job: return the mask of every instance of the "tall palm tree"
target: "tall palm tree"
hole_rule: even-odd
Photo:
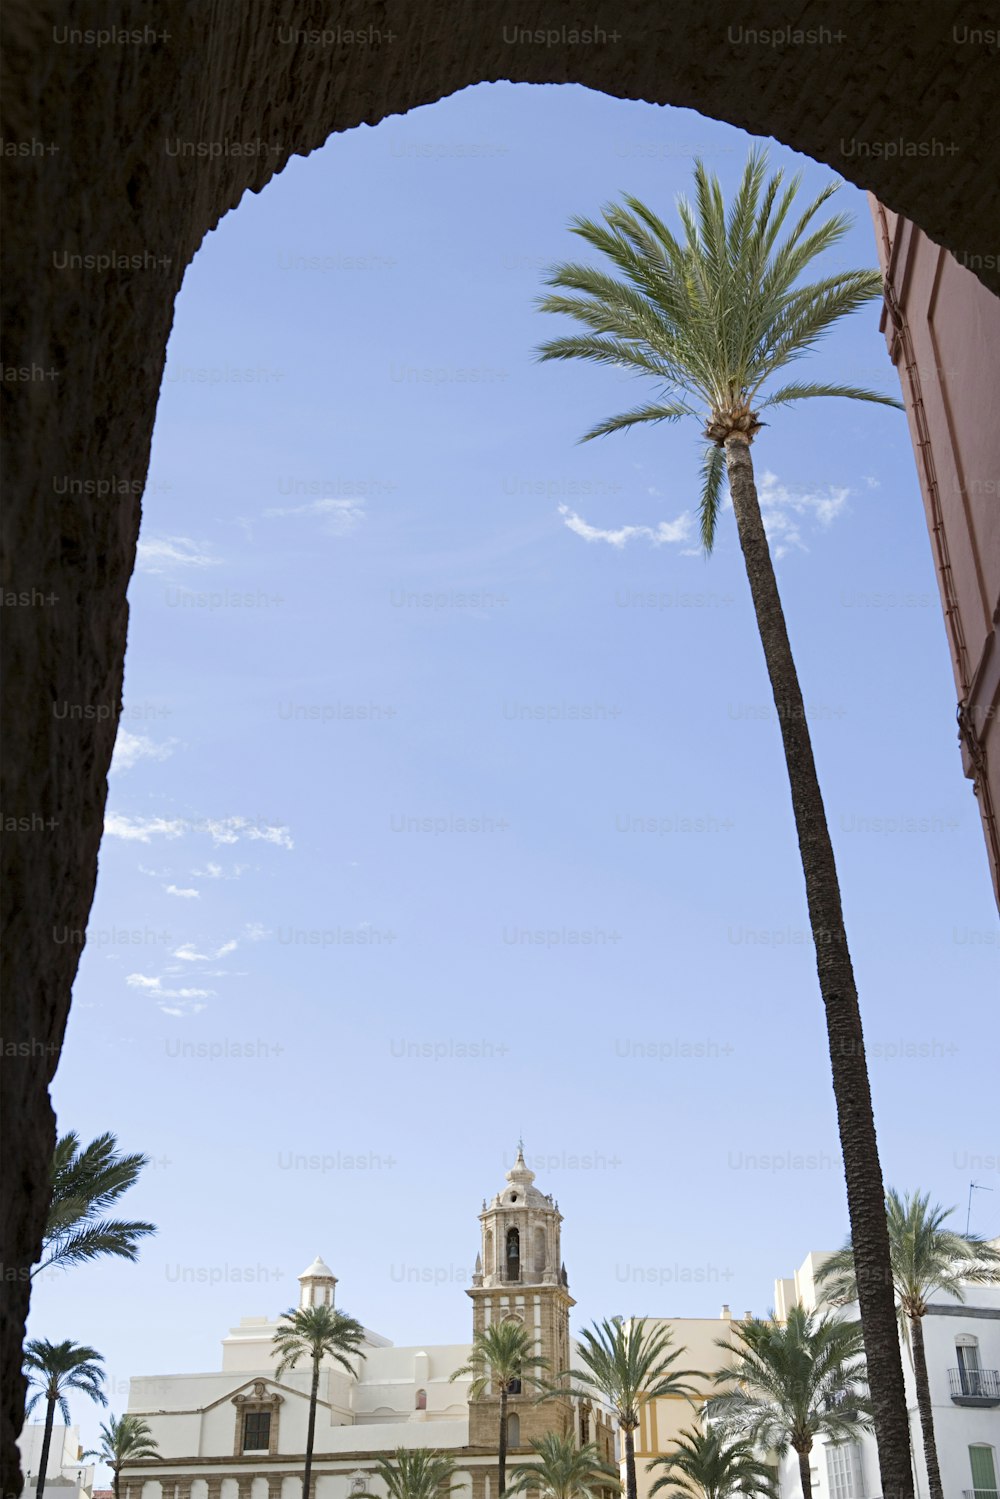
[[[110,1133],[102,1134],[81,1151],[78,1134],[71,1132],[57,1140],[52,1163],[52,1198],[44,1233],[41,1259],[32,1272],[33,1276],[56,1263],[67,1267],[110,1254],[135,1262],[138,1254],[137,1240],[157,1232],[155,1226],[147,1222],[109,1219],[102,1216],[136,1181],[149,1158],[141,1154],[118,1154],[116,1137]]]
[[[637,1499],[637,1479],[633,1435],[640,1422],[642,1408],[649,1400],[674,1395],[690,1397],[695,1390],[689,1381],[698,1377],[698,1371],[674,1369],[674,1365],[685,1349],[671,1350],[672,1333],[667,1327],[647,1327],[645,1319],[624,1319],[620,1316],[595,1323],[581,1333],[576,1349],[580,1364],[562,1376],[587,1392],[600,1394],[614,1410],[622,1433],[626,1468],[626,1499]]]
[[[508,1495],[540,1490],[541,1499],[595,1499],[609,1489],[619,1495],[621,1488],[620,1475],[616,1466],[601,1459],[595,1443],[577,1446],[573,1436],[551,1432],[532,1440],[530,1445],[537,1456],[537,1461],[519,1464],[512,1469]]]
[[[815,1439],[822,1435],[834,1442],[849,1440],[871,1425],[864,1366],[864,1346],[860,1324],[807,1310],[799,1303],[791,1308],[785,1324],[750,1318],[733,1326],[734,1345],[720,1339],[718,1346],[731,1354],[734,1362],[714,1375],[717,1384],[738,1386],[709,1401],[708,1416],[720,1418],[723,1429],[744,1439],[752,1445],[785,1456],[790,1448],[797,1454],[803,1499],[811,1499],[810,1453]]]
[[[351,1375],[356,1371],[351,1359],[367,1357],[360,1345],[364,1338],[364,1328],[355,1318],[328,1305],[292,1308],[283,1315],[271,1342],[278,1355],[276,1374],[279,1378],[288,1370],[294,1368],[304,1355],[312,1362],[312,1373],[302,1493],[302,1499],[310,1499],[310,1490],[320,1369],[323,1358],[327,1356]]]
[[[25,1346],[24,1365],[29,1387],[35,1387],[36,1392],[27,1403],[26,1414],[30,1413],[41,1399],[45,1401],[46,1412],[35,1499],[43,1499],[55,1409],[59,1409],[64,1425],[70,1425],[70,1415],[67,1395],[69,1391],[79,1391],[104,1407],[108,1403],[101,1387],[104,1379],[103,1359],[93,1348],[67,1340],[58,1344],[43,1339],[28,1341]]]
[[[891,1188],[885,1192],[893,1287],[900,1324],[912,1350],[916,1394],[931,1499],[944,1499],[937,1452],[922,1326],[930,1298],[938,1291],[960,1302],[965,1301],[964,1283],[1000,1283],[1000,1252],[977,1236],[960,1234],[942,1226],[953,1210],[930,1204],[929,1194],[900,1194]],[[850,1238],[843,1249],[823,1263],[817,1278],[834,1304],[848,1304],[857,1300],[857,1280]]]
[[[548,1392],[541,1379],[548,1362],[535,1353],[534,1337],[519,1319],[506,1318],[474,1333],[469,1361],[450,1376],[452,1380],[471,1377],[470,1399],[479,1400],[496,1391],[499,1397],[498,1472],[498,1495],[502,1499],[505,1492],[508,1437],[508,1402],[510,1394],[526,1392],[526,1386],[541,1391],[544,1399]]]
[[[649,1471],[661,1467],[664,1471],[650,1487],[650,1495],[666,1490],[663,1499],[730,1499],[734,1495],[752,1499],[778,1499],[777,1477],[774,1469],[757,1457],[752,1443],[727,1434],[717,1426],[711,1426],[706,1430],[692,1429],[682,1432],[675,1440],[675,1451],[653,1459],[648,1465]]]
[[[726,478],[783,742],[827,1031],[876,1424],[883,1492],[897,1499],[912,1499],[907,1413],[891,1289],[881,1174],[855,978],[846,938],[838,877],[804,707],[756,490],[750,446],[764,425],[763,414],[804,399],[838,396],[900,408],[899,400],[854,385],[773,380],[814,346],[836,321],[882,295],[881,277],[873,270],[836,272],[804,285],[796,284],[813,260],[844,237],[851,220],[844,214],[816,220],[837,185],[826,186],[780,239],[801,182],[797,177],[784,186],[781,170],[766,180],[767,155],[752,150],[728,214],[719,181],[695,164],[695,206],[680,198],[677,207],[684,233],[678,239],[651,209],[630,195],[603,210],[603,223],[576,217],[573,231],[610,262],[611,274],[573,262],[554,266],[546,280],[555,290],[540,300],[541,310],[575,318],[586,331],[543,343],[542,360],[589,360],[652,378],[661,386],[655,400],[592,426],[584,440],[652,422],[697,418],[705,438],[700,505],[701,543],[712,552]]]
[[[385,1485],[390,1499],[445,1499],[456,1490],[454,1459],[444,1454],[428,1449],[414,1449],[398,1448],[391,1457],[380,1455],[374,1456],[375,1472]],[[358,1499],[382,1499],[382,1496],[363,1491]]]
[[[119,1419],[112,1415],[107,1425],[100,1425],[101,1446],[97,1449],[88,1451],[83,1455],[97,1458],[111,1468],[114,1499],[120,1499],[120,1476],[122,1468],[136,1462],[160,1457],[158,1446],[146,1421],[138,1415],[126,1413]]]

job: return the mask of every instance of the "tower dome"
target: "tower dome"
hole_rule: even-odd
[[[322,1305],[333,1306],[337,1279],[322,1257],[317,1256],[309,1267],[297,1277],[300,1284],[300,1308],[305,1308]]]

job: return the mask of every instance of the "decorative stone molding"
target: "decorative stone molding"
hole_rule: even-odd
[[[279,1451],[278,1440],[280,1407],[285,1398],[276,1391],[268,1392],[266,1381],[254,1381],[251,1392],[242,1391],[233,1396],[232,1403],[236,1408],[236,1414],[233,1455],[238,1458],[244,1455],[243,1440],[244,1418],[247,1413],[270,1413],[268,1456],[275,1456]],[[240,1499],[246,1499],[241,1490]]]

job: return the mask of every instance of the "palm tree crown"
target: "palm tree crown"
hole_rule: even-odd
[[[750,441],[762,426],[760,411],[808,398],[841,396],[902,408],[895,398],[854,385],[792,381],[767,390],[774,376],[811,349],[836,320],[883,294],[877,270],[841,271],[800,287],[795,284],[811,262],[841,239],[851,224],[848,215],[834,215],[817,225],[816,215],[837,189],[831,182],[800,215],[782,241],[778,241],[799,189],[800,174],[784,185],[780,169],[765,184],[767,153],[753,149],[727,216],[720,183],[698,161],[695,168],[695,205],[680,197],[677,206],[685,237],[678,239],[652,209],[631,195],[603,209],[603,224],[581,216],[572,221],[573,231],[607,258],[617,276],[577,263],[561,263],[550,270],[545,282],[558,290],[539,299],[542,311],[568,315],[589,331],[547,340],[538,351],[542,360],[582,359],[625,369],[660,382],[660,398],[594,425],[583,437],[587,440],[644,423],[698,417],[710,444],[705,453],[700,511],[702,543],[709,552],[714,542],[724,468],[725,437],[738,432]]]
[[[749,1318],[733,1327],[734,1345],[721,1340],[718,1346],[733,1355],[733,1365],[716,1372],[715,1383],[726,1386],[735,1380],[739,1387],[711,1400],[708,1414],[721,1420],[724,1429],[741,1436],[758,1449],[773,1450],[783,1457],[790,1448],[798,1454],[804,1493],[808,1496],[808,1455],[816,1438],[823,1436],[835,1442],[855,1439],[859,1430],[871,1424],[864,1363],[864,1348],[860,1323],[844,1321],[835,1316],[808,1311],[800,1303],[790,1308],[786,1324]]]
[[[100,1426],[101,1446],[97,1449],[88,1451],[83,1455],[97,1458],[112,1469],[114,1495],[119,1493],[120,1476],[122,1468],[135,1462],[159,1458],[160,1452],[147,1422],[138,1415],[126,1413],[119,1418],[111,1416],[109,1422]]]
[[[589,1392],[601,1395],[614,1409],[623,1438],[627,1499],[636,1499],[638,1488],[634,1449],[634,1433],[639,1424],[642,1406],[651,1399],[677,1395],[689,1397],[695,1392],[690,1380],[697,1377],[697,1371],[673,1368],[683,1349],[671,1350],[671,1331],[664,1327],[648,1327],[644,1319],[625,1320],[619,1316],[595,1324],[582,1332],[577,1348],[580,1366],[566,1372],[566,1376]]]
[[[938,1292],[962,1302],[966,1299],[963,1283],[979,1284],[1000,1282],[1000,1251],[977,1235],[963,1235],[942,1226],[953,1210],[930,1204],[929,1194],[907,1193],[904,1197],[891,1188],[885,1193],[893,1284],[901,1322],[906,1331],[906,1320],[925,1316],[930,1298]],[[857,1285],[852,1246],[849,1239],[845,1247],[824,1262],[817,1277],[833,1304],[848,1304],[857,1300]]]
[[[454,1460],[447,1455],[428,1449],[414,1449],[398,1448],[391,1457],[379,1455],[375,1457],[375,1472],[387,1489],[389,1499],[445,1499],[456,1490]],[[382,1496],[364,1491],[358,1499],[382,1499]]]
[[[778,1499],[777,1477],[774,1469],[758,1458],[751,1442],[727,1434],[716,1425],[706,1430],[690,1429],[681,1433],[675,1440],[675,1450],[649,1462],[649,1470],[660,1468],[664,1470],[651,1486],[650,1495],[665,1491],[663,1499],[727,1499],[736,1494],[751,1499]]]
[[[148,1222],[119,1220],[102,1216],[136,1181],[149,1158],[141,1154],[118,1154],[116,1137],[110,1133],[102,1134],[81,1151],[78,1134],[71,1132],[57,1140],[52,1163],[52,1198],[44,1233],[42,1257],[32,1274],[54,1264],[69,1266],[109,1255],[135,1261],[138,1254],[137,1240],[157,1232],[155,1226]]]
[[[547,1367],[546,1360],[535,1353],[533,1336],[520,1320],[507,1318],[490,1324],[474,1334],[469,1361],[450,1376],[452,1380],[471,1377],[470,1398],[476,1400],[492,1393],[494,1389],[499,1393],[516,1393],[516,1386],[541,1388],[541,1375]]]
[[[572,1378],[603,1397],[614,1408],[620,1427],[633,1432],[639,1424],[641,1408],[648,1400],[671,1395],[691,1396],[695,1388],[688,1381],[698,1376],[695,1370],[676,1370],[672,1367],[685,1350],[671,1350],[672,1333],[667,1327],[647,1327],[646,1320],[615,1317],[583,1330],[577,1348],[582,1367],[568,1372]]]
[[[30,1413],[42,1399],[58,1408],[65,1424],[69,1425],[70,1417],[67,1396],[68,1391],[79,1391],[103,1406],[108,1403],[101,1387],[104,1379],[101,1355],[88,1345],[78,1345],[68,1340],[58,1344],[43,1339],[28,1341],[25,1347],[24,1364],[30,1386],[35,1387],[35,1393],[28,1401],[25,1413]]]
[[[305,1354],[317,1364],[327,1355],[348,1373],[355,1373],[351,1358],[365,1356],[359,1345],[364,1341],[364,1327],[347,1313],[326,1305],[293,1308],[284,1314],[271,1341],[279,1357],[276,1373],[279,1377],[297,1364]]]
[[[519,1464],[512,1469],[508,1492],[512,1494],[538,1490],[542,1499],[591,1499],[609,1489],[620,1493],[620,1475],[617,1467],[601,1459],[595,1444],[590,1443],[577,1447],[573,1436],[551,1432],[532,1440],[530,1445],[537,1456],[537,1461]]]

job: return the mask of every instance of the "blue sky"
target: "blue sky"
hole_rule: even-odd
[[[225,218],[188,269],[177,307],[156,426],[131,614],[123,714],[94,908],[54,1094],[61,1130],[105,1131],[154,1158],[127,1207],[160,1225],[136,1266],[93,1266],[41,1281],[34,1294],[32,1334],[91,1342],[105,1354],[113,1409],[124,1408],[129,1375],[217,1368],[220,1339],[242,1314],[278,1314],[296,1299],[295,1275],[320,1252],[340,1276],[339,1303],[398,1344],[465,1340],[480,1199],[501,1185],[521,1132],[540,1187],[557,1195],[577,1324],[619,1312],[699,1316],[769,1307],[774,1279],[844,1236],[846,1217],[825,1036],[782,755],[731,513],[707,562],[694,541],[700,438],[694,422],[576,445],[589,424],[647,394],[620,372],[534,363],[531,350],[558,325],[534,310],[544,265],[580,254],[567,220],[631,191],[669,215],[699,153],[732,190],[750,139],[688,111],[617,101],[583,89],[496,84],[333,139]],[[976,805],[955,744],[953,679],[905,417],[880,408],[814,402],[774,418],[753,449],[834,839],[869,1045],[886,1180],[965,1208],[970,1179],[979,1181],[972,1226],[1000,1232],[992,1054],[982,1045],[984,997],[996,981],[996,917]],[[815,374],[896,390],[874,305],[834,333],[810,363]],[[838,199],[857,219],[830,265],[875,263],[866,198],[845,183]],[[772,143],[772,162],[802,167],[809,192],[831,173]],[[90,1440],[98,1417],[81,1400],[72,1408]]]

